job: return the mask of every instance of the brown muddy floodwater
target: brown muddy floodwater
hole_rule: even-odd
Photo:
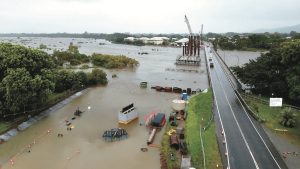
[[[99,45],[100,40],[88,39],[46,38],[31,38],[25,39],[11,38],[5,39],[0,40],[30,46],[37,46],[41,43],[58,48],[66,48],[70,42],[85,42],[80,44],[80,52],[90,54],[94,52],[108,54],[122,54],[137,59],[140,63],[139,67],[134,70],[106,70],[109,80],[109,84],[105,87],[95,87],[89,89],[79,96],[63,107],[50,113],[47,117],[36,123],[12,138],[0,146],[0,165],[5,169],[109,169],[160,169],[160,163],[159,156],[160,150],[157,148],[149,148],[148,152],[143,152],[139,149],[146,146],[146,141],[148,137],[148,131],[144,126],[140,126],[139,123],[148,112],[154,111],[166,113],[167,117],[171,110],[171,101],[180,96],[177,94],[157,92],[149,87],[153,85],[172,86],[184,88],[190,87],[194,90],[198,88],[203,89],[208,87],[205,63],[202,55],[201,67],[193,67],[175,66],[174,63],[177,55],[181,53],[181,48],[169,48],[148,46],[140,47],[124,45],[106,44],[108,45]],[[127,125],[118,125],[118,111],[123,107],[133,102],[139,113],[139,119]],[[103,131],[117,127],[121,127],[126,129],[129,135],[128,139],[114,142],[105,142],[102,138]],[[84,111],[82,117],[75,119],[72,123],[75,128],[68,132],[64,120],[70,120],[77,107]],[[155,138],[154,144],[160,145],[163,131],[160,131]],[[140,89],[139,84],[142,81],[148,81],[148,89]],[[147,55],[138,55],[141,51],[150,53]],[[115,73],[119,77],[112,79],[111,75]],[[57,133],[63,133],[63,138],[57,137]],[[51,132],[46,134],[50,128]],[[12,163],[9,159],[13,159]],[[31,144],[30,148],[27,146]]]
[[[98,87],[89,89],[88,91],[59,110],[51,114],[46,118],[22,132],[1,146],[1,157],[10,157],[15,154],[20,153],[12,159],[14,159],[14,166],[9,162],[4,165],[4,168],[25,169],[64,169],[68,168],[77,169],[118,168],[139,169],[137,168],[152,169],[160,168],[159,159],[159,152],[157,148],[149,148],[148,152],[143,152],[139,149],[146,146],[146,140],[148,136],[148,131],[144,126],[140,126],[139,122],[148,111],[157,111],[167,113],[171,112],[170,102],[179,95],[166,93],[159,93],[150,89],[141,89],[136,85],[132,84],[128,77],[131,72],[123,72],[119,74],[119,78],[112,79],[107,87]],[[132,102],[135,103],[140,119],[128,125],[118,125],[117,120],[117,112],[125,105]],[[129,134],[128,139],[114,142],[105,142],[101,137],[103,131],[117,127],[121,127],[126,129]],[[71,131],[67,131],[64,121],[65,119],[69,120],[78,105],[84,112],[82,117],[75,119],[72,124],[76,127]],[[154,143],[160,145],[162,130],[157,136]],[[28,153],[29,148],[23,149],[27,145],[33,142],[34,139],[37,143],[32,145]],[[64,134],[63,138],[56,137],[58,132]],[[51,133],[47,134],[47,129],[51,129]],[[90,111],[86,108],[91,105]],[[127,79],[122,79],[123,75]]]
[[[235,50],[231,51],[223,50],[225,51],[219,50],[218,51],[219,54],[229,67],[234,66],[242,66],[246,63],[249,63],[249,60],[255,60],[256,58],[261,56],[261,53],[267,53],[265,52],[261,52],[243,51],[239,51]]]

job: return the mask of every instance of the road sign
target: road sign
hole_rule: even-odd
[[[270,98],[269,106],[272,107],[281,107],[282,105],[282,100],[284,99],[280,98]]]

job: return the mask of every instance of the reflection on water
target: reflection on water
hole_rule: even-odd
[[[14,43],[36,47],[42,43],[53,49],[66,49],[70,42],[80,45],[80,52],[88,54],[97,53],[124,55],[137,59],[141,65],[134,70],[127,69],[121,70],[105,70],[109,78],[109,84],[105,87],[97,87],[89,89],[86,93],[72,101],[62,108],[52,113],[46,118],[38,122],[11,139],[10,141],[0,145],[0,162],[5,168],[28,169],[64,169],[69,168],[78,169],[87,168],[91,169],[102,168],[110,168],[151,169],[160,168],[159,155],[159,148],[150,148],[148,152],[141,152],[140,148],[145,147],[148,135],[148,131],[144,126],[139,126],[139,121],[143,119],[146,114],[151,111],[162,112],[168,114],[171,112],[171,101],[180,95],[169,93],[160,93],[150,89],[140,89],[138,84],[142,81],[147,81],[149,85],[173,86],[185,88],[190,87],[194,90],[198,88],[203,89],[208,87],[205,64],[202,62],[200,67],[195,67],[175,66],[173,62],[182,49],[176,48],[168,48],[152,46],[136,47],[137,46],[119,45],[111,44],[106,41],[107,45],[98,45],[104,40],[84,39],[54,38],[0,38],[0,41],[10,41]],[[139,113],[139,120],[127,125],[120,125],[117,123],[118,117],[118,110],[130,103],[134,103]],[[105,142],[101,137],[104,131],[116,127],[121,127],[126,129],[129,135],[128,139],[117,142],[109,143]],[[73,113],[78,106],[84,111],[83,116],[71,122],[74,127],[72,131],[68,131],[64,120],[69,120],[73,117]],[[163,132],[159,132],[155,139],[154,144],[160,144],[161,139]],[[141,51],[150,53],[147,55],[138,55]],[[111,78],[111,74],[117,74],[117,78]],[[57,137],[58,133],[63,134],[63,137]],[[11,165],[10,159],[13,159],[14,166]],[[46,50],[50,53],[54,50]],[[87,109],[90,105],[91,109]]]

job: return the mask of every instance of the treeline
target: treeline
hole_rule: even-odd
[[[0,34],[0,37],[41,37],[58,38],[88,38],[101,39],[105,39],[111,34],[97,33],[90,33],[84,32],[86,33],[10,33]]]
[[[258,34],[240,34],[242,35],[232,33],[230,34],[225,35],[213,34],[212,33],[208,34],[210,36],[214,38],[213,43],[215,48],[219,47],[220,48],[226,50],[268,50],[272,48],[277,47],[283,42],[287,41],[291,41],[291,39],[300,39],[300,33],[298,33],[293,31],[289,34],[282,34],[276,33],[272,34],[268,33]]]
[[[118,56],[108,55],[98,54],[94,54],[90,57],[92,58],[92,62],[94,65],[99,66],[106,68],[119,68],[134,67],[138,65],[140,63],[134,59],[126,57],[127,56]]]
[[[234,50],[234,49],[238,50],[242,50],[257,49],[268,50],[272,47],[277,45],[286,40],[287,39],[285,39],[278,35],[267,35],[269,36],[262,34],[252,34],[254,35],[250,35],[247,37],[241,37],[238,35],[236,35],[232,37],[222,37],[218,38],[213,42],[214,44],[219,46],[221,49],[230,50]]]
[[[87,86],[99,84],[107,85],[106,73],[101,70],[95,69],[91,73],[75,72],[57,69],[56,58],[40,50],[27,48],[19,45],[14,45],[7,43],[0,43],[0,119],[9,118],[9,114],[22,114],[24,112],[39,108],[47,103],[49,96],[55,93],[59,93],[68,90],[76,90],[81,89]]]
[[[120,33],[116,33],[114,34],[108,35],[105,39],[110,41],[114,43],[121,44],[126,44],[140,46],[147,45],[141,40],[129,41],[123,40],[128,37],[133,37],[137,38],[146,37],[150,38],[155,37],[167,37],[171,39],[173,38],[180,39],[188,36],[189,35],[181,34],[128,34]],[[162,45],[165,46],[170,45],[170,42],[166,40],[165,42],[164,40]]]
[[[130,36],[139,37],[154,37],[156,36],[161,37],[178,38],[182,38],[188,36],[185,34],[141,34],[121,33],[114,33],[110,34],[100,33],[91,33],[85,32],[83,33],[37,33],[39,34],[31,33],[10,33],[2,34],[0,32],[0,37],[41,37],[60,38],[86,38],[101,39],[105,39],[109,41],[116,42],[117,42],[124,39],[125,38]]]
[[[234,72],[242,82],[249,85],[254,87],[253,90],[254,93],[261,94],[269,97],[270,96],[279,97],[283,97],[285,101],[287,101],[295,105],[300,105],[300,44],[300,40],[295,40],[281,43],[275,48],[271,48],[269,52],[261,55],[261,56],[254,60],[251,60],[242,67],[237,66],[232,68]]]
[[[103,54],[93,54],[90,56],[83,54],[79,53],[78,47],[70,43],[69,47],[67,51],[54,51],[53,56],[54,60],[57,65],[61,66],[65,63],[68,62],[73,66],[85,63],[89,63],[92,62],[95,66],[99,66],[110,69],[111,68],[122,68],[131,67],[131,68],[136,66],[140,63],[134,59],[121,55],[119,56]],[[88,65],[84,65],[84,67],[88,68]]]

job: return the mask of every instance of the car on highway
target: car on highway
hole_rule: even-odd
[[[210,68],[213,68],[214,67],[214,63],[212,62],[210,62]]]

